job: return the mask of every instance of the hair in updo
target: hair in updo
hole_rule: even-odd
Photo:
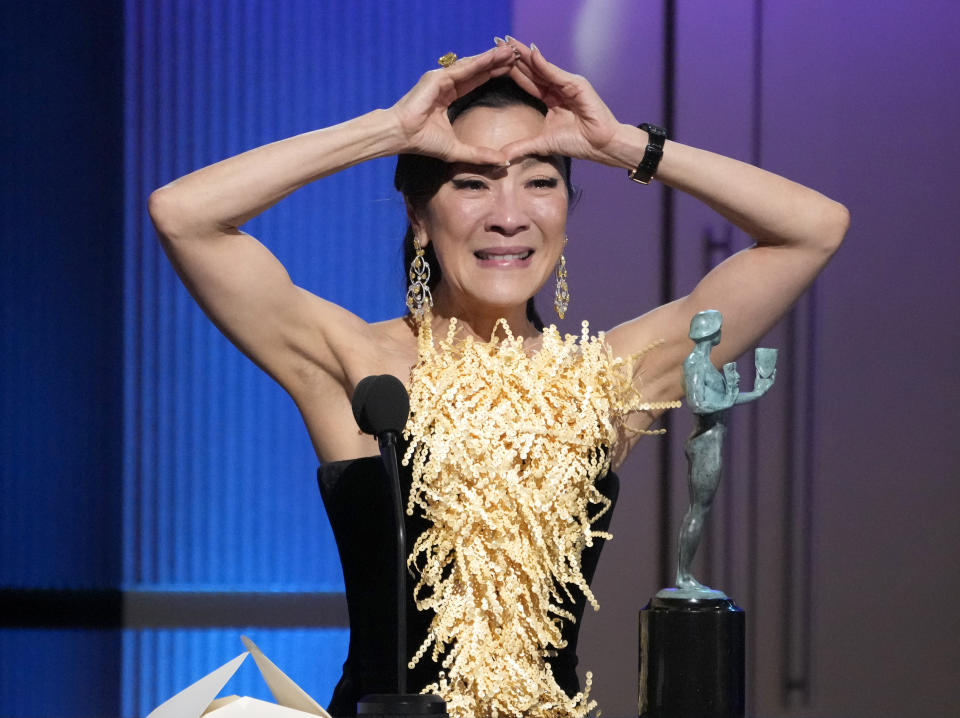
[[[398,155],[394,181],[395,187],[414,209],[422,208],[448,179],[449,165],[442,160],[427,156],[411,154]],[[478,107],[501,108],[523,105],[531,107],[545,116],[548,108],[542,101],[526,92],[507,76],[500,76],[490,80],[453,102],[448,109],[448,119],[452,123],[464,112]],[[571,182],[571,161],[568,156],[549,158],[562,175],[571,203],[575,197],[575,191]],[[432,242],[424,248],[425,257],[430,264],[429,288],[434,291],[442,276]],[[409,221],[403,241],[403,277],[406,282],[407,269],[414,258],[414,233]],[[531,297],[527,304],[527,317],[540,332],[544,326]]]

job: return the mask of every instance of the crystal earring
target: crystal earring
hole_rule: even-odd
[[[408,309],[418,322],[422,321],[424,314],[432,308],[433,304],[432,294],[429,287],[430,267],[416,234],[413,238],[415,250],[415,255],[410,265],[408,275],[409,283],[406,295],[406,305]]]
[[[560,319],[563,319],[568,308],[570,297],[567,279],[566,260],[562,252],[555,269],[556,279],[554,306],[555,310]],[[567,239],[565,235],[564,246],[566,245]]]

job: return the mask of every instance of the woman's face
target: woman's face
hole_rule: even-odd
[[[564,181],[556,166],[539,157],[514,158],[508,168],[454,164],[448,179],[416,216],[421,242],[432,242],[442,270],[442,277],[437,296],[454,302],[459,311],[474,308],[501,311],[503,316],[511,309],[521,306],[537,292],[551,274],[563,249],[568,202]],[[454,131],[463,142],[478,146],[501,148],[511,142],[536,135],[542,128],[544,117],[532,107],[518,105],[505,108],[475,108],[464,113],[454,123]]]

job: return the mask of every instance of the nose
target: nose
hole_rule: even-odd
[[[507,236],[514,236],[529,228],[529,216],[520,198],[510,186],[502,186],[501,191],[494,194],[489,212],[486,219],[485,228],[488,232],[492,232]]]

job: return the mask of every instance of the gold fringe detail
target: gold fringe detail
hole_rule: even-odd
[[[498,323],[489,343],[456,339],[457,321],[451,320],[447,337],[434,347],[429,314],[420,326],[418,362],[411,374],[411,415],[404,434],[410,443],[402,462],[413,467],[407,514],[419,507],[431,525],[417,540],[407,564],[419,577],[413,592],[418,609],[435,611],[428,633],[409,663],[411,668],[428,654],[442,666],[438,681],[424,689],[442,696],[454,718],[516,716],[583,717],[597,706],[589,696],[592,677],[588,674],[584,690],[571,699],[561,690],[544,658],[564,647],[561,635],[562,619],[573,620],[571,585],[581,590],[595,610],[600,607],[581,573],[581,552],[597,538],[610,538],[609,534],[591,531],[590,525],[611,506],[593,483],[610,469],[611,452],[628,413],[661,407],[643,403],[632,378],[637,357],[615,358],[601,335],[590,336],[586,321],[579,342],[572,334],[562,339],[554,326],[544,331],[541,349],[529,355],[503,319]],[[499,328],[507,338],[496,339]]]

